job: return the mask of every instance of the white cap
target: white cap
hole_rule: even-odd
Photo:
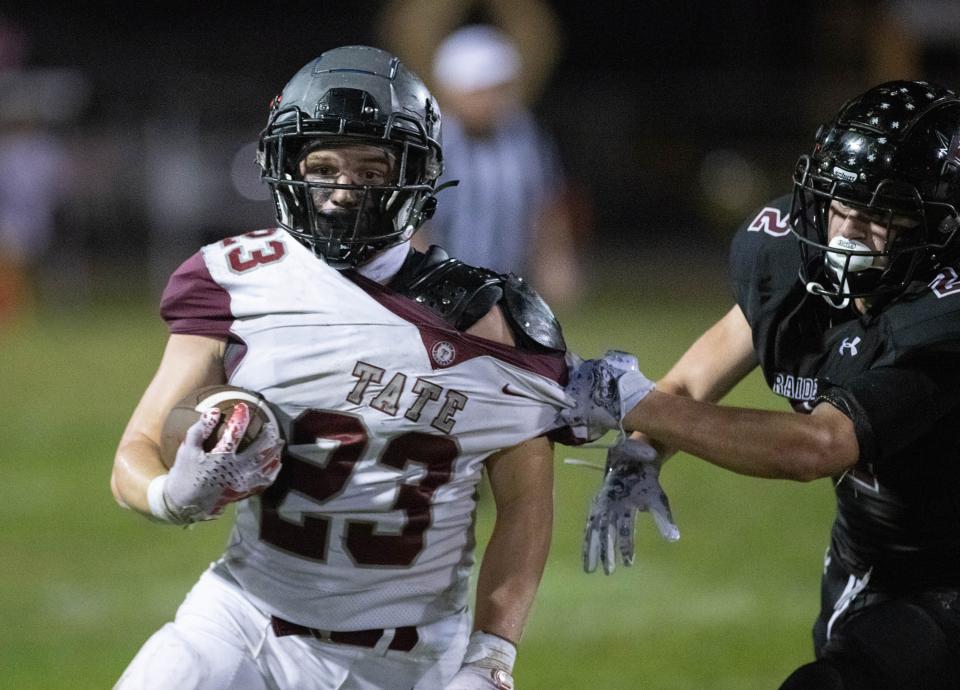
[[[505,84],[517,78],[520,68],[520,55],[512,40],[504,33],[489,25],[470,25],[457,30],[443,40],[434,55],[433,68],[434,77],[441,86],[449,90],[464,92],[471,92]]]

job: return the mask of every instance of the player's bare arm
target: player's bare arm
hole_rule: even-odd
[[[157,371],[133,413],[122,436],[115,457],[111,481],[114,497],[120,504],[149,515],[150,509],[147,499],[147,490],[151,480],[164,473],[166,469],[160,459],[160,434],[166,414],[185,394],[202,386],[223,383],[225,379],[223,364],[224,341],[203,336],[173,334],[169,337],[164,354]]]
[[[752,340],[752,333],[739,305],[734,305],[731,310],[698,338],[679,359],[665,376],[655,383],[657,390],[706,402],[718,402],[757,365]],[[634,438],[650,443],[657,448],[660,458],[665,461],[676,452],[676,448],[667,446],[661,439],[654,440],[643,434],[637,433]]]
[[[817,478],[838,475],[855,465],[861,452],[851,417],[826,402],[817,405],[811,415],[731,407],[661,391],[638,370],[635,356],[611,350],[603,359],[583,361],[574,373],[567,388],[571,406],[560,414],[576,433],[588,439],[600,437],[604,429],[621,428],[628,432],[638,432],[663,447],[684,451],[732,471],[750,476],[810,481]]]
[[[851,418],[830,404],[821,402],[810,415],[723,406],[654,390],[628,413],[623,421],[625,430],[642,432],[668,447],[679,449],[737,473],[758,477],[811,481],[818,478],[838,475],[852,467],[859,457],[859,448]]]
[[[474,627],[517,643],[520,638],[546,562],[552,530],[553,506],[553,446],[545,437],[539,437],[497,453],[486,461],[489,480],[496,507],[496,521],[479,573]]]
[[[495,342],[513,347],[517,343],[499,305],[495,305],[488,312],[466,331],[469,335],[475,335]]]
[[[664,377],[657,382],[657,390],[706,402],[716,402],[723,398],[731,389],[758,365],[753,346],[751,330],[739,306],[735,305],[730,311],[695,341]]]
[[[734,306],[726,315],[699,338],[654,389],[652,385],[640,387],[644,394],[629,404],[625,401],[621,419],[624,430],[639,433],[638,438],[651,439],[665,457],[674,451],[681,450],[738,473],[752,476],[807,481],[822,477],[839,475],[854,465],[860,454],[852,420],[827,402],[818,405],[811,415],[730,407],[715,404],[756,366],[750,328],[739,306]],[[639,371],[621,372],[626,377],[644,377]]]
[[[516,646],[520,638],[543,571],[550,544],[553,505],[552,444],[543,436],[495,453],[485,462],[497,511],[496,520],[479,572],[473,632],[463,658],[462,666],[444,690],[507,690],[514,687],[511,674],[517,654]]]
[[[679,449],[736,472],[753,476],[806,481],[842,473],[856,462],[859,451],[851,419],[830,404],[821,404],[809,415],[728,407],[711,404],[720,400],[757,365],[750,328],[739,305],[735,305],[726,315],[699,338],[657,385],[657,389],[641,401],[624,420],[625,429],[643,432],[667,447]]]

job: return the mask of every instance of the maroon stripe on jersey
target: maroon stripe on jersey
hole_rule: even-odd
[[[162,295],[160,309],[161,315],[167,323],[171,333],[198,335],[222,338],[228,338],[234,319],[230,309],[230,297],[228,292],[213,279],[203,258],[202,252],[197,252],[181,265],[172,275]]]
[[[458,331],[431,310],[400,294],[351,270],[341,273],[388,310],[417,327],[430,357],[433,369],[446,368],[475,357],[490,356],[552,380],[562,385],[566,385],[568,373],[564,354],[559,352],[545,353],[526,352],[512,347]]]

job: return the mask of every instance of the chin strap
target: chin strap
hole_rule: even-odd
[[[820,296],[825,301],[832,307],[839,310],[846,309],[850,303],[850,298],[845,296],[839,304],[833,300],[837,297],[830,294],[821,284],[814,281],[810,281],[805,284],[806,291],[811,294]],[[849,292],[849,286],[845,280],[842,291]]]
[[[404,227],[402,237],[406,240],[410,238],[421,224],[432,217],[436,209],[437,202],[436,195],[441,191],[448,188],[459,185],[459,180],[450,180],[438,186],[429,194],[424,195],[414,206],[410,213],[408,221]]]

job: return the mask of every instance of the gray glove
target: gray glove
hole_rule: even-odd
[[[471,665],[464,665],[457,673],[444,690],[514,690],[512,675],[500,669]]]
[[[213,431],[220,416],[220,410],[214,407],[204,412],[198,421],[187,430],[185,438],[178,450],[174,465],[155,487],[152,483],[150,492],[159,495],[150,497],[151,511],[159,518],[179,525],[218,517],[227,505],[262,491],[273,483],[280,471],[283,443],[273,422],[267,422],[255,441],[242,452],[237,449],[250,420],[250,409],[242,402],[236,405],[216,446],[209,452],[204,451],[203,444]]]
[[[654,448],[643,442],[625,437],[608,451],[604,480],[590,507],[583,544],[583,566],[586,573],[595,572],[599,560],[608,576],[615,571],[617,550],[625,566],[632,565],[634,558],[634,535],[637,511],[651,512],[662,536],[669,541],[676,541],[680,536],[671,514],[667,497],[659,483],[660,460]]]
[[[517,652],[516,647],[509,641],[499,636],[476,630],[471,636],[461,667],[449,683],[445,686],[444,690],[514,690],[512,671]]]
[[[559,411],[559,420],[570,428],[576,438],[586,441],[595,441],[610,429],[622,429],[622,418],[656,386],[639,371],[636,357],[628,353],[611,349],[601,359],[583,361],[571,352],[567,358],[572,371],[565,390],[568,408]]]

